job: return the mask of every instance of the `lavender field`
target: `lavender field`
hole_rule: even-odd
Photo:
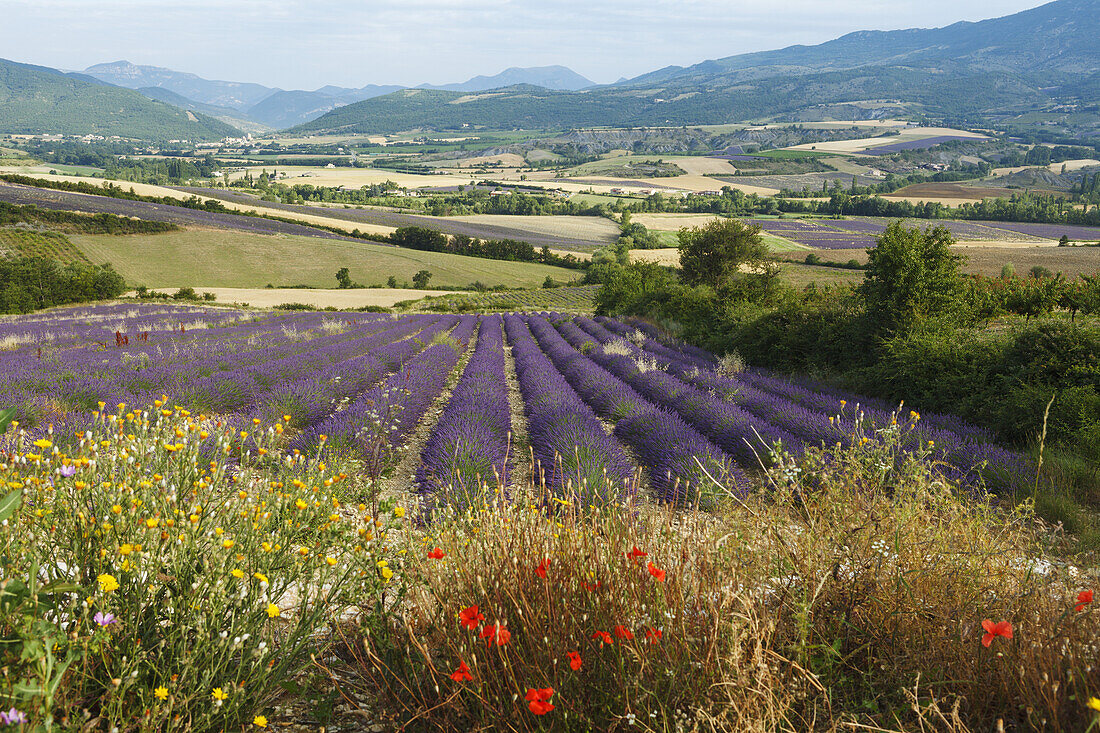
[[[392,469],[402,455],[412,460],[415,477],[403,488],[418,495],[426,508],[471,506],[489,486],[511,491],[525,475],[559,498],[593,504],[620,502],[637,494],[663,502],[708,505],[722,495],[747,493],[776,448],[798,455],[808,446],[847,446],[889,426],[903,432],[906,450],[927,451],[940,462],[942,473],[971,486],[1011,492],[1033,481],[1034,468],[1026,457],[995,446],[991,434],[948,416],[917,415],[874,400],[756,370],[725,372],[712,354],[664,337],[648,324],[548,313],[493,316],[282,313],[178,306],[114,304],[52,311],[0,321],[0,406],[15,407],[21,427],[35,433],[52,429],[61,441],[81,433],[99,403],[145,409],[160,399],[246,430],[277,424],[287,447],[304,451],[323,449]]]

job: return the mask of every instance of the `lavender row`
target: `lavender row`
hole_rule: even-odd
[[[323,434],[335,449],[364,453],[367,459],[376,458],[384,465],[421,421],[428,409],[440,395],[473,334],[476,323],[475,316],[452,316],[446,322],[458,321],[447,338],[435,338],[431,344],[410,359],[383,381],[359,395],[345,406],[300,433],[292,443],[292,447],[304,450],[317,447]]]
[[[434,319],[424,324],[416,323],[401,329],[391,329],[368,340],[372,343],[361,343],[356,347],[367,352],[348,359],[337,359],[327,368],[308,372],[298,379],[284,382],[253,399],[250,416],[265,422],[277,421],[282,416],[290,417],[291,426],[300,429],[311,426],[376,383],[389,373],[395,371],[423,349],[425,345],[455,326],[459,318],[452,316]],[[408,332],[422,325],[427,326],[414,337]]]
[[[481,321],[477,345],[439,421],[432,432],[421,454],[421,464],[415,482],[428,510],[444,505],[464,510],[485,501],[487,488],[507,485],[511,416],[505,377],[502,318],[490,315]]]
[[[639,322],[632,325],[601,316],[596,318],[595,322],[607,330],[628,340],[654,354],[665,355],[674,360],[684,359],[692,362],[703,368],[713,368],[717,361],[713,355],[703,350],[685,343],[672,341],[662,337],[656,329],[650,326],[648,330],[642,331],[643,324]]]
[[[620,502],[637,489],[631,479],[635,471],[633,464],[616,441],[608,436],[592,409],[586,405],[535,342],[524,320],[516,315],[505,316],[505,323],[528,421],[528,433],[535,459],[536,480],[553,494],[579,502],[583,506]]]
[[[590,358],[609,372],[625,382],[654,403],[669,408],[746,468],[759,467],[762,461],[767,461],[770,447],[780,443],[786,450],[801,451],[803,441],[790,432],[767,423],[718,396],[690,385],[639,359],[639,350],[624,340],[616,338],[590,319],[577,319],[594,331],[602,331],[601,336],[608,341],[601,349],[598,345],[590,350]],[[562,321],[558,327],[564,338],[578,349],[586,342],[593,343],[594,335],[582,330],[574,322]]]
[[[227,339],[174,345],[175,352],[167,358],[153,358],[151,352],[161,356],[159,347],[113,350],[108,354],[82,349],[70,351],[53,363],[20,365],[21,369],[11,369],[11,385],[60,397],[79,407],[87,408],[98,400],[110,403],[129,402],[149,394],[166,393],[199,409],[232,409],[240,406],[246,395],[299,375],[307,368],[317,368],[333,361],[358,354],[356,347],[369,348],[376,342],[369,339],[387,327],[405,329],[405,335],[417,329],[416,322],[376,322],[363,329],[303,341],[264,339],[264,333],[252,330],[257,342],[266,345],[246,352],[220,348],[233,343]]]
[[[682,380],[734,401],[748,412],[771,425],[788,431],[807,444],[830,445],[836,442],[845,443],[855,435],[857,425],[884,427],[894,422],[895,414],[886,409],[852,407],[846,414],[837,402],[830,411],[826,398],[776,379],[758,374],[743,374],[731,379],[699,368],[688,361],[665,361],[664,366]],[[945,473],[968,485],[977,485],[979,476],[998,491],[1014,491],[1024,488],[1034,469],[1026,457],[994,445],[987,431],[968,425],[953,417],[935,416],[911,423],[906,439],[913,448],[932,443],[934,457],[945,464]],[[599,334],[599,325],[589,319],[579,318],[576,322]],[[611,332],[604,331],[601,335],[607,340]]]
[[[640,464],[644,466],[652,488],[658,499],[666,503],[708,505],[712,496],[723,491],[746,492],[749,484],[745,475],[729,457],[671,411],[658,408],[570,345],[546,318],[531,317],[528,322],[532,333],[545,353],[584,401],[605,419],[615,422],[614,435],[632,448]]]

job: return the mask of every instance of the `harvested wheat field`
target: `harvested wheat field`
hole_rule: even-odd
[[[269,308],[288,303],[302,304],[316,308],[327,308],[352,309],[370,306],[391,307],[398,302],[431,296],[448,295],[462,295],[450,291],[391,288],[337,289],[265,288],[211,288],[197,287],[198,291],[215,293],[218,302],[242,304],[258,308]]]

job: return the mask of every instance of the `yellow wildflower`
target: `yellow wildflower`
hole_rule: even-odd
[[[220,686],[213,689],[212,696],[215,700],[219,702],[223,701],[229,697]]]
[[[116,579],[111,574],[100,574],[97,578],[101,591],[108,593],[118,589],[119,585]]]
[[[231,572],[232,576],[238,579],[245,577],[243,571],[238,568],[234,568]]]
[[[168,695],[168,691],[166,687],[162,686],[158,686],[154,691],[154,696],[159,700],[163,700],[167,699]]]
[[[258,715],[254,717],[253,724],[261,728],[266,728],[268,723],[266,717],[262,715]]]
[[[267,606],[266,613],[271,618],[279,617],[282,614],[278,606],[272,603]]]
[[[399,506],[394,509],[393,513],[395,517],[399,518],[403,518],[406,512],[405,507]]]

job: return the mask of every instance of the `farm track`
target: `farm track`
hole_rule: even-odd
[[[482,239],[508,239],[525,241],[538,248],[545,246],[556,248],[593,250],[605,246],[605,242],[572,237],[549,235],[520,228],[489,224],[467,222],[422,215],[408,214],[372,208],[364,209],[348,209],[261,201],[253,195],[216,189],[193,187],[172,187],[181,192],[214,198],[240,204],[253,204],[290,213],[305,214],[362,223],[399,228],[413,226],[426,228],[452,235],[462,235]]]
[[[512,472],[508,479],[508,485],[515,490],[534,485],[537,478],[535,474],[533,453],[530,441],[524,399],[520,389],[511,345],[506,340],[504,345],[505,359],[505,372],[508,400],[511,411],[511,433],[510,448]]]
[[[256,234],[277,234],[296,235],[355,242],[363,240],[343,236],[302,224],[294,224],[257,217],[203,211],[177,206],[76,193],[11,184],[0,184],[0,201],[17,205],[34,205],[47,210],[95,214],[104,213],[187,226],[196,226],[235,230]]]
[[[469,340],[463,353],[449,376],[447,384],[426,412],[423,418],[401,449],[403,455],[390,474],[382,479],[379,496],[383,499],[391,497],[406,498],[416,495],[415,475],[420,463],[421,453],[426,443],[450,399],[452,392],[464,371],[467,363],[474,350],[477,341],[476,336]]]

